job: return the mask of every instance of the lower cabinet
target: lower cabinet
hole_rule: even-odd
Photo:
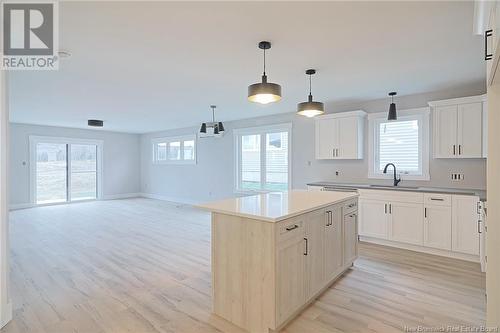
[[[451,250],[452,217],[451,206],[436,206],[430,205],[424,207],[424,246],[446,250]]]
[[[277,321],[281,323],[289,317],[305,303],[305,272],[304,268],[305,262],[305,241],[302,233],[297,235],[280,243],[277,250],[277,309]]]
[[[358,216],[357,212],[353,212],[344,215],[343,222],[344,245],[343,252],[343,261],[347,263],[351,263],[357,258],[358,248],[358,228],[357,224],[358,220]]]
[[[423,217],[422,204],[414,203],[392,202],[389,203],[388,214],[390,229],[390,239],[395,241],[418,245],[423,245]]]
[[[458,252],[475,255],[479,255],[479,222],[478,202],[477,197],[458,195],[454,195],[452,199],[453,210],[452,215],[452,250]]]
[[[330,280],[336,276],[343,269],[343,234],[342,211],[341,206],[334,206],[326,209],[326,215],[327,221],[325,225],[325,253],[324,257],[325,263],[325,272],[326,280]],[[346,238],[344,242],[348,242]]]
[[[307,217],[305,233],[306,249],[305,253],[306,275],[306,297],[309,298],[319,291],[324,286],[325,278],[325,227],[327,219],[325,210],[320,210],[309,213]]]
[[[360,234],[365,236],[383,239],[387,239],[388,235],[387,226],[387,217],[388,209],[386,201],[369,199],[360,199],[359,202],[360,226]]]

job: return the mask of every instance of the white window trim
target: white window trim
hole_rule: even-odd
[[[279,124],[246,128],[233,129],[234,151],[234,167],[234,194],[251,194],[277,192],[270,190],[247,190],[239,188],[240,181],[239,177],[240,177],[239,173],[241,166],[241,161],[239,152],[240,148],[240,141],[239,139],[242,135],[263,134],[275,132],[288,132],[288,190],[292,190],[292,123],[283,123]],[[261,140],[261,152],[266,143]],[[265,172],[265,167],[264,169],[260,172]]]
[[[419,129],[421,132],[419,136],[419,145],[421,145],[421,153],[422,175],[403,174],[399,173],[402,180],[421,180],[426,181],[430,180],[429,165],[429,155],[430,111],[430,107],[425,107],[423,108],[418,108],[402,110],[398,110],[398,119],[403,119],[408,116],[413,116],[417,115],[421,116],[421,121],[422,125]],[[377,124],[382,120],[387,119],[387,112],[382,112],[378,113],[372,113],[368,115],[369,128],[368,137],[368,178],[377,179],[393,179],[393,174],[392,170],[386,174],[375,172],[375,166],[376,158],[375,153],[377,150],[375,146],[376,139],[375,137],[376,133],[375,126]]]
[[[152,146],[152,158],[153,164],[161,164],[182,165],[197,164],[197,144],[198,146],[197,137],[195,134],[186,135],[167,137],[154,138],[151,140]],[[180,151],[180,160],[168,160],[168,142],[181,142]],[[191,160],[184,160],[184,141],[194,141],[194,148],[193,153],[195,158]],[[167,143],[167,160],[157,160],[157,145],[160,143]]]
[[[95,200],[99,200],[103,199],[103,187],[104,183],[103,172],[103,148],[104,144],[102,140],[99,140],[80,138],[52,137],[48,136],[29,136],[29,152],[30,160],[29,158],[30,178],[30,203],[37,206],[43,206],[72,203],[77,202],[94,201],[94,199],[71,201],[71,194],[70,192],[66,202],[41,204],[36,204],[36,157],[36,147],[38,143],[74,144],[80,144],[97,145],[97,152],[96,156],[97,160],[96,172],[97,178],[97,191]],[[68,168],[71,168],[71,160],[69,159]],[[69,153],[71,153],[70,149]]]

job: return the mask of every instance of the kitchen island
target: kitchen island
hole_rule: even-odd
[[[251,332],[267,332],[281,329],[351,266],[357,255],[357,193],[329,192],[317,192],[301,190],[295,190],[286,192],[276,192],[228,199],[198,206],[212,212],[212,281],[213,313]]]

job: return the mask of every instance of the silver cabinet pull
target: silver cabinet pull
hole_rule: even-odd
[[[286,227],[286,231],[290,231],[298,228],[299,226],[297,224],[290,226]]]
[[[430,200],[435,201],[444,201],[444,199],[442,198],[430,198]]]
[[[307,255],[308,255],[308,239],[306,238],[304,238],[305,242],[305,252],[302,254]]]
[[[392,214],[392,204],[389,204],[389,214]]]
[[[355,206],[357,205],[354,203],[350,204],[349,203],[348,208],[356,207]]]
[[[482,232],[480,226],[481,221],[479,219],[477,225],[478,233],[481,234]]]

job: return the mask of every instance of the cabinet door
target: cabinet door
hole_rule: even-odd
[[[426,206],[424,209],[424,246],[447,250],[451,250],[451,245],[452,215],[450,206]]]
[[[295,237],[278,244],[277,255],[277,321],[279,325],[291,315],[295,311],[305,303],[305,241],[302,233],[301,237]]]
[[[379,238],[383,239],[387,239],[387,224],[388,214],[387,203],[383,201],[368,199],[359,199],[360,229],[360,235],[365,236]]]
[[[328,281],[334,278],[342,270],[343,264],[343,244],[342,217],[341,206],[338,205],[327,208],[327,211],[325,227],[325,270],[326,280]]]
[[[344,216],[343,222],[344,240],[344,265],[347,265],[353,262],[357,257],[358,239],[357,216],[357,212],[353,212]]]
[[[308,299],[316,293],[324,286],[325,278],[324,256],[325,254],[325,209],[311,212],[306,215],[306,257],[306,299]]]
[[[455,251],[475,255],[479,255],[479,240],[478,225],[479,215],[477,211],[478,197],[472,196],[468,196],[454,195],[452,198],[452,251]]]
[[[464,158],[482,158],[482,129],[483,125],[482,118],[482,105],[481,101],[476,103],[463,104],[458,106],[458,135],[457,139],[458,143],[458,156]]]
[[[436,107],[434,110],[434,156],[437,158],[453,158],[458,156],[457,138],[457,105],[452,106],[448,106]]]
[[[346,117],[344,118],[338,118],[338,159],[358,159],[358,117]]]
[[[334,149],[337,144],[338,139],[338,129],[337,131],[338,124],[337,119],[319,119],[315,121],[316,141],[316,159],[334,159]]]
[[[407,203],[393,202],[389,204],[390,226],[390,239],[396,241],[418,245],[423,245],[423,205],[415,203]]]

